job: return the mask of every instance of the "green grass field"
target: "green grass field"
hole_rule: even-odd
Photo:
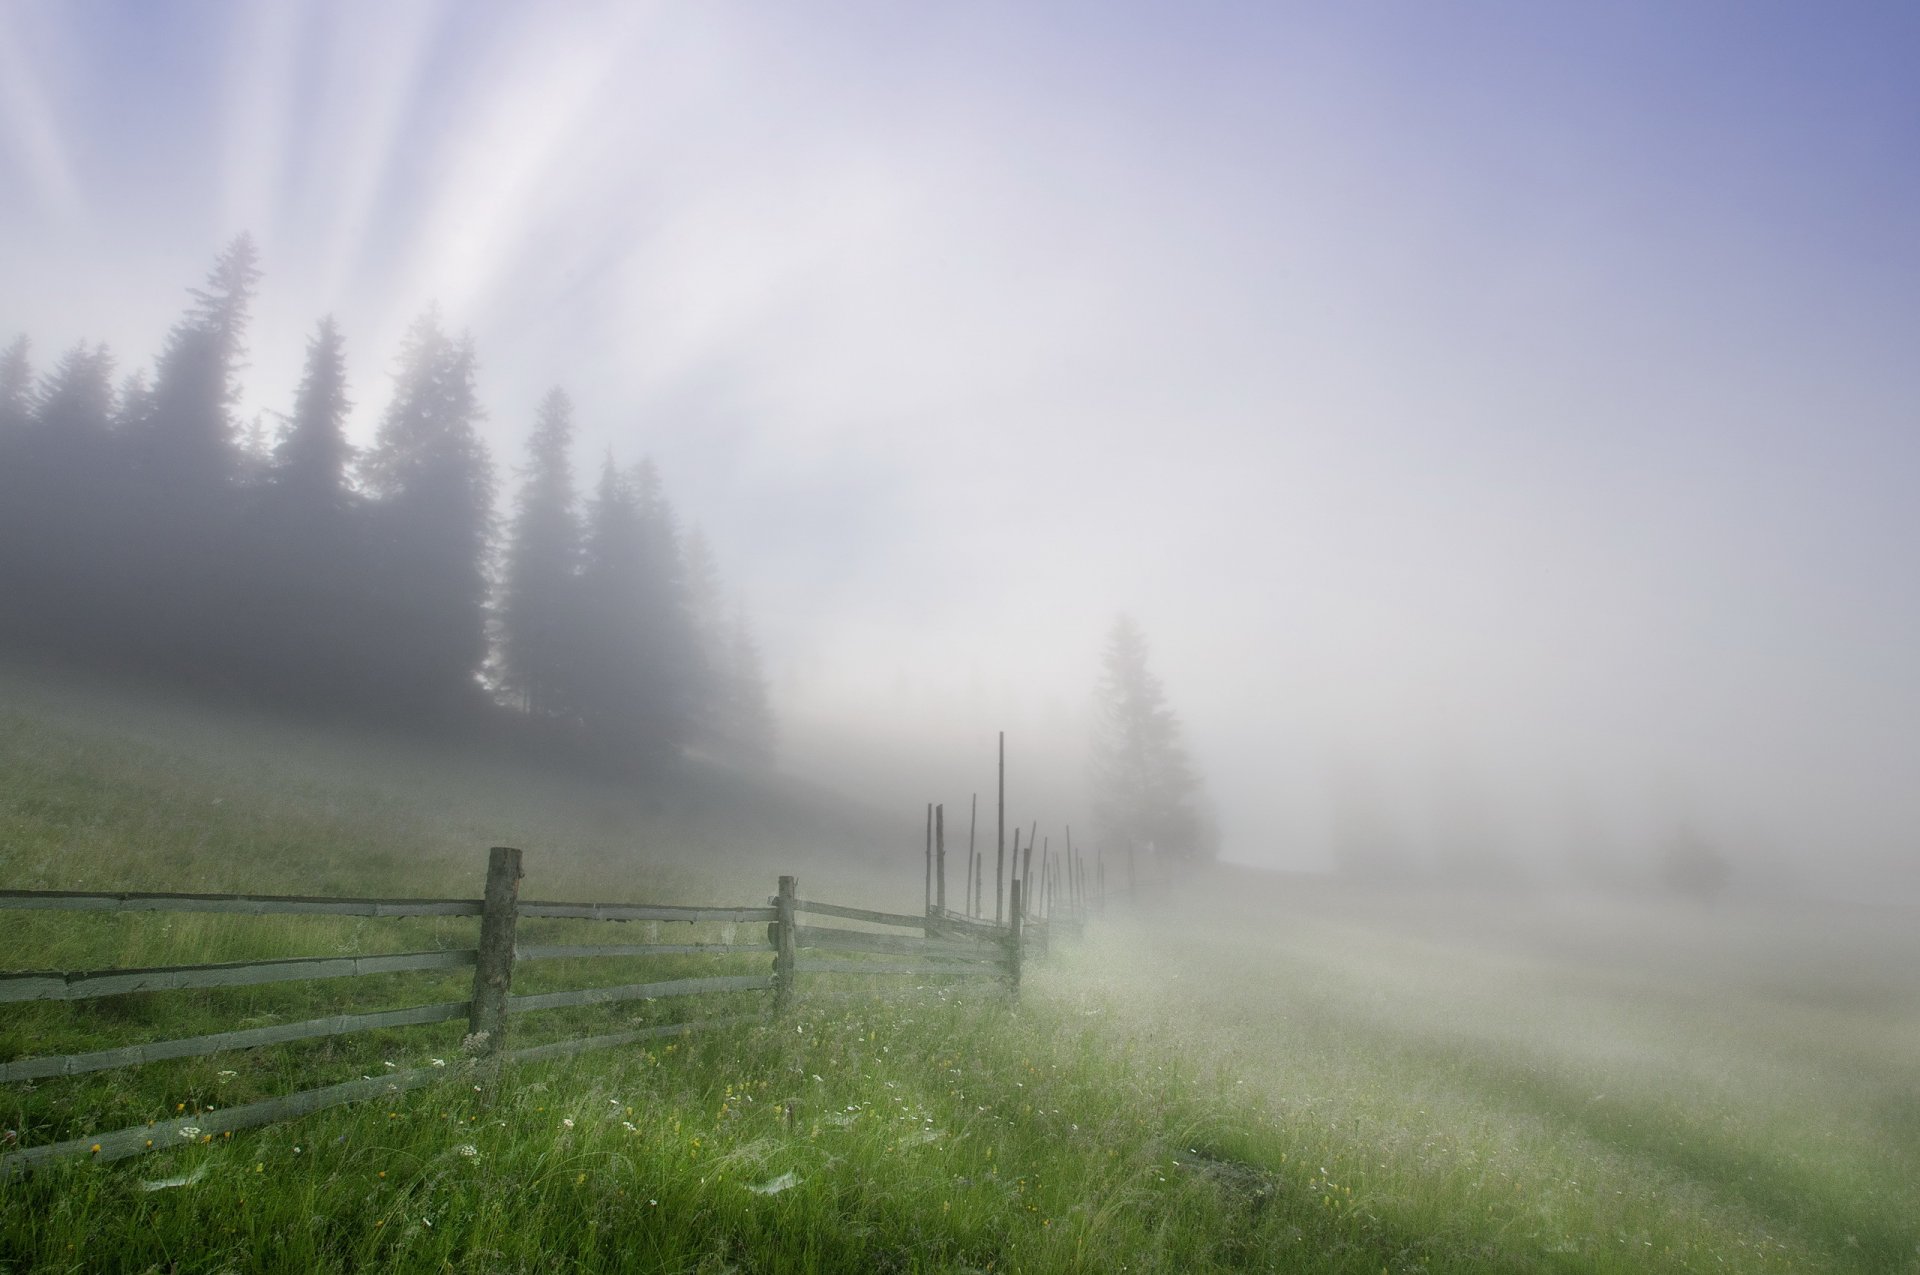
[[[1920,1271],[1920,918],[1891,909],[1666,906],[1368,895],[1320,882],[1220,869],[1108,915],[1033,967],[1017,1007],[980,982],[881,998],[813,980],[790,1018],[512,1069],[497,1101],[475,1094],[455,1023],[4,1086],[0,1124],[18,1145],[40,1144],[442,1059],[446,1080],[409,1093],[107,1165],[73,1161],[0,1186],[0,1270],[819,1271]],[[788,870],[811,896],[912,911],[919,882],[915,802],[897,822],[807,793],[698,771],[655,785],[579,781],[484,751],[467,754],[40,679],[0,673],[0,886],[476,896],[487,844],[526,849],[529,897],[754,903]],[[8,967],[67,969],[461,946],[469,922],[6,913]],[[0,1009],[0,1059],[464,996],[461,977],[396,975],[207,993],[170,993]],[[684,1003],[517,1018],[516,1044],[672,1018]],[[554,987],[591,974],[559,961],[524,974]],[[558,921],[537,941],[576,942]]]

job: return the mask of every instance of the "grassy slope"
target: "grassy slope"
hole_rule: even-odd
[[[452,1055],[447,1085],[121,1165],[76,1164],[0,1189],[0,1265],[54,1269],[886,1270],[1919,1270],[1920,1103],[1912,1076],[1920,1031],[1914,943],[1899,925],[1852,917],[1618,915],[1550,907],[1455,912],[1224,873],[1191,889],[1153,924],[1117,917],[1037,970],[1020,1009],[977,994],[887,1002],[808,996],[795,1021],[525,1069],[500,1105],[478,1106],[439,1027],[8,1088],[0,1120],[33,1143]],[[489,842],[528,847],[531,895],[743,901],[796,868],[817,895],[901,907],[914,884],[911,819],[883,881],[843,847],[884,841],[880,822],[801,795],[696,775],[654,790],[572,780],[483,755],[465,755],[0,675],[0,885],[471,895]],[[429,923],[301,921],[249,926],[207,917],[44,918],[10,914],[8,965],[72,967],[236,958],[272,951],[392,950],[460,940]],[[349,989],[346,985],[7,1009],[0,1019],[5,1057],[307,1016]],[[461,995],[456,981],[354,989],[356,1009]],[[517,1027],[522,1039],[605,1025],[582,1020]],[[144,1191],[142,1183],[196,1174],[192,1184]]]

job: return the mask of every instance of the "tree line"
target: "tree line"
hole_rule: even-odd
[[[557,388],[538,406],[510,518],[498,525],[496,467],[481,436],[475,347],[430,309],[412,324],[399,351],[392,392],[370,447],[356,449],[345,430],[350,406],[344,336],[330,317],[316,324],[294,401],[272,436],[235,420],[249,313],[261,277],[255,245],[243,234],[224,251],[165,341],[150,378],[138,369],[117,382],[111,350],[82,342],[37,373],[25,335],[0,354],[0,643],[280,701],[296,708],[452,727],[501,722],[548,743],[623,762],[654,761],[692,749],[748,765],[770,762],[774,729],[758,652],[744,617],[727,606],[713,555],[697,532],[683,535],[651,461],[622,468],[609,452],[586,499],[574,487],[572,404]]]

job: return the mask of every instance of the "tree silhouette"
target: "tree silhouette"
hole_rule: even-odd
[[[4,446],[8,440],[16,439],[26,430],[32,415],[32,378],[31,343],[26,335],[20,334],[0,356],[0,446]]]
[[[622,763],[668,758],[691,744],[698,717],[715,753],[748,760],[770,755],[772,731],[758,659],[743,619],[723,618],[710,557],[696,541],[683,551],[673,511],[651,461],[623,473],[609,460],[581,532],[570,464],[571,406],[557,389],[542,401],[504,560],[498,627],[489,632],[494,540],[492,463],[481,440],[472,341],[448,336],[431,309],[409,328],[374,444],[359,456],[349,441],[345,340],[331,317],[315,326],[294,404],[269,447],[264,412],[235,429],[248,316],[261,275],[251,238],[232,240],[167,335],[151,382],[137,370],[113,391],[114,358],[104,346],[77,344],[37,379],[25,335],[0,350],[0,642],[317,708],[465,728],[482,719],[516,730],[531,716],[577,724],[567,732]],[[510,714],[485,688],[493,670],[523,710]],[[696,621],[691,576],[709,581],[712,606]]]
[[[569,716],[576,708],[568,681],[570,657],[577,642],[577,601],[580,536],[569,452],[573,430],[571,401],[556,387],[543,398],[529,443],[506,552],[499,622],[501,683],[523,710],[537,717]]]
[[[436,312],[430,310],[412,325],[404,344],[395,392],[364,465],[367,484],[376,498],[371,527],[380,569],[373,583],[372,630],[378,639],[369,672],[374,693],[411,712],[442,717],[470,712],[480,700],[479,671],[486,654],[487,558],[492,532],[492,468],[475,426],[481,414],[474,388],[475,358],[470,339],[452,340],[441,330]]]
[[[1131,618],[1120,616],[1110,630],[1097,686],[1093,748],[1096,825],[1109,844],[1157,857],[1177,859],[1213,858],[1217,853],[1217,841],[1198,778],[1185,751],[1178,719],[1168,706],[1161,682],[1148,668],[1145,638]]]
[[[268,694],[302,704],[335,703],[356,693],[356,683],[379,639],[363,629],[373,590],[364,500],[350,486],[348,472],[355,452],[345,435],[348,400],[343,336],[331,317],[321,320],[307,346],[307,356],[292,415],[285,418],[251,508],[241,551],[246,554],[245,609],[229,621],[247,636],[235,654]]]

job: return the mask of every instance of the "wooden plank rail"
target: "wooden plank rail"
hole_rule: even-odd
[[[929,940],[914,936],[896,936],[824,927],[804,927],[796,927],[795,943],[800,948],[823,948],[911,955],[934,954],[983,958],[998,955],[988,944]]]
[[[365,1031],[433,1023],[464,1017],[470,1008],[466,1000],[391,1011],[339,1015],[276,1026],[239,1030],[70,1055],[20,1059],[0,1065],[0,1083],[62,1075],[73,1075],[178,1058],[205,1056],[220,1052]]]
[[[880,962],[846,961],[812,958],[804,958],[796,962],[797,971],[803,973],[833,974],[945,976],[975,978],[981,973],[980,965],[967,963],[911,962],[896,963]]]
[[[508,1001],[508,1012],[517,1013],[571,1006],[749,990],[766,990],[772,986],[772,975],[758,975],[691,978],[649,983],[596,987],[551,993],[511,996]]]
[[[88,999],[144,991],[247,986],[278,982],[318,980],[411,971],[473,967],[476,955],[473,948],[390,955],[296,958],[274,961],[71,972],[39,971],[0,975],[0,1002]]]
[[[427,1085],[448,1075],[448,1068],[415,1069],[308,1090],[262,1101],[31,1148],[0,1157],[0,1181],[10,1180],[40,1164],[67,1156],[85,1155],[101,1163],[144,1153],[221,1139],[228,1133],[281,1121],[367,1098],[393,1095]],[[530,1061],[646,1039],[683,1035],[698,1030],[731,1026],[754,1020],[760,1015],[744,1015],[718,1019],[690,1021],[518,1049],[506,1055],[507,1061]]]
[[[585,903],[520,902],[517,907],[519,917],[550,917],[608,921],[663,921],[762,923],[777,920],[777,910],[772,907],[731,907],[652,905],[614,905]]]
[[[66,1054],[0,1061],[0,1083],[40,1080],[312,1039],[468,1019],[472,1066],[421,1068],[306,1090],[234,1107],[21,1150],[0,1157],[0,1182],[61,1156],[86,1156],[103,1161],[226,1137],[234,1132],[351,1102],[411,1090],[448,1074],[498,1079],[502,1062],[549,1058],[762,1019],[765,1011],[661,1024],[507,1050],[507,1017],[559,1008],[769,991],[774,1015],[792,1007],[800,975],[1019,980],[1022,916],[1011,926],[968,918],[930,905],[922,916],[798,899],[796,877],[782,876],[770,907],[520,901],[520,850],[496,846],[489,855],[486,899],[402,899],[194,893],[0,890],[0,909],[395,917],[480,917],[480,947],[377,955],[307,957],[145,968],[0,973],[0,1003],[83,1000],[150,991],[218,988],[420,971],[474,969],[474,993],[469,999],[372,1012],[342,1013],[302,1021]],[[774,954],[768,973],[712,975],[524,994],[511,992],[513,970],[519,961],[758,955]],[[522,917],[621,922],[715,923],[724,927],[717,942],[517,945],[513,933]],[[901,933],[798,924],[800,913],[909,931]],[[766,938],[736,943],[732,926],[766,923]],[[1046,927],[1029,923],[1024,946],[1044,944]],[[873,954],[867,959],[821,958],[823,950]],[[1018,885],[1011,900],[1025,912]]]
[[[530,960],[669,955],[738,954],[763,954],[771,950],[773,945],[765,940],[757,943],[709,943],[584,946],[550,945],[544,946],[517,946],[515,960]]]
[[[176,911],[187,912],[218,912],[253,915],[299,914],[402,917],[413,916],[480,916],[483,908],[481,900],[447,899],[392,899],[145,892],[99,892],[0,890],[0,909],[46,909],[124,912]]]
[[[892,913],[804,900],[795,900],[795,911],[921,930],[925,923],[926,917]]]

